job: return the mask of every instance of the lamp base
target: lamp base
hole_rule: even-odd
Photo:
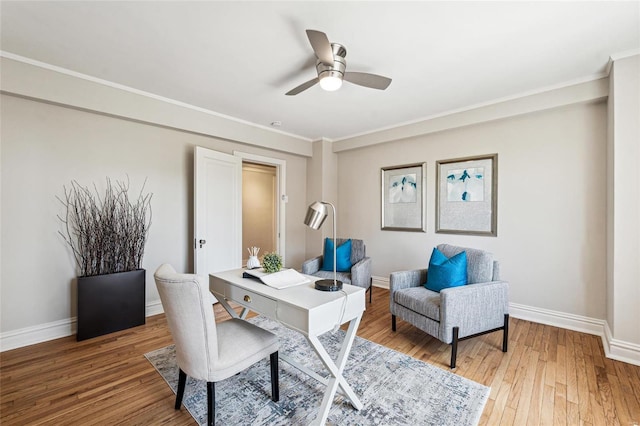
[[[342,281],[336,280],[334,283],[334,280],[330,279],[322,279],[324,280],[319,280],[315,282],[315,289],[323,291],[338,291],[342,289],[343,285]]]

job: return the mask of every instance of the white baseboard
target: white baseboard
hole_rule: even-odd
[[[6,351],[22,347],[69,336],[77,333],[77,317],[24,328],[8,332],[0,333],[0,352]],[[163,313],[164,312],[160,300],[146,305],[145,316],[147,317]]]
[[[387,276],[387,278],[383,277],[372,276],[372,285],[375,287],[389,289],[389,280]]]
[[[603,343],[606,355],[609,358],[620,361],[640,366],[640,345],[615,339],[614,340],[607,322],[605,324],[605,334],[603,337]]]
[[[6,332],[0,334],[0,352],[18,348],[55,339],[69,336],[76,333],[76,317],[66,319]]]
[[[515,318],[571,330],[599,336],[602,338],[603,345],[606,357],[612,359],[640,366],[640,345],[633,343],[623,341],[613,338],[608,323],[604,320],[540,308],[514,303],[510,303],[509,307],[510,315]],[[389,279],[384,277],[379,277],[373,276],[373,286],[389,289]]]

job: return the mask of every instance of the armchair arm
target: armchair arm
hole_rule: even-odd
[[[302,274],[312,275],[319,271],[322,264],[323,259],[323,255],[321,255],[305,261],[304,261],[302,265]]]
[[[357,286],[367,289],[369,288],[371,281],[371,258],[365,257],[359,261],[352,266],[351,271],[351,284]]]
[[[441,340],[448,344],[452,341],[453,327],[459,327],[459,338],[502,327],[504,323],[504,314],[508,314],[508,281],[492,281],[445,289],[440,292],[441,304],[441,321],[440,328]]]
[[[420,286],[426,282],[427,273],[427,269],[417,269],[415,270],[392,272],[390,275],[390,288],[389,307],[392,314],[396,315],[394,292],[403,289]]]
[[[391,294],[396,291],[401,289],[413,287],[418,287],[426,282],[427,273],[427,269],[418,269],[414,270],[403,271],[395,272],[390,273],[390,290]]]

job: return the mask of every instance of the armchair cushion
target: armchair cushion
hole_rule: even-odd
[[[353,240],[349,239],[343,243],[338,245],[336,249],[336,270],[340,272],[350,272],[352,265],[351,261],[352,241]],[[332,239],[326,238],[325,240],[322,270],[325,271],[333,271],[334,263],[334,243]]]
[[[435,321],[440,322],[440,310],[441,298],[439,293],[426,289],[421,286],[417,287],[411,287],[394,293],[394,302],[399,304],[411,310],[427,317]]]
[[[467,261],[466,252],[463,251],[449,258],[436,248],[434,248],[431,257],[427,273],[427,281],[424,286],[431,291],[438,292],[446,288],[461,286],[467,284]]]
[[[466,252],[468,266],[467,271],[467,284],[472,284],[476,283],[489,282],[494,280],[494,261],[493,254],[483,250],[461,247],[445,244],[441,244],[436,247],[445,255],[450,258],[451,257],[462,252]]]

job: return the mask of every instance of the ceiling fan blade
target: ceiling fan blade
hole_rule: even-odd
[[[344,80],[348,81],[355,84],[366,87],[380,90],[384,90],[391,84],[392,79],[382,76],[374,74],[359,72],[344,72]]]
[[[306,90],[319,82],[318,76],[298,86],[286,93],[287,96],[291,96],[296,95],[305,90]]]
[[[313,30],[308,29],[306,32],[311,45],[317,58],[323,63],[332,67],[334,63],[334,58],[332,48],[327,36],[324,32]]]

